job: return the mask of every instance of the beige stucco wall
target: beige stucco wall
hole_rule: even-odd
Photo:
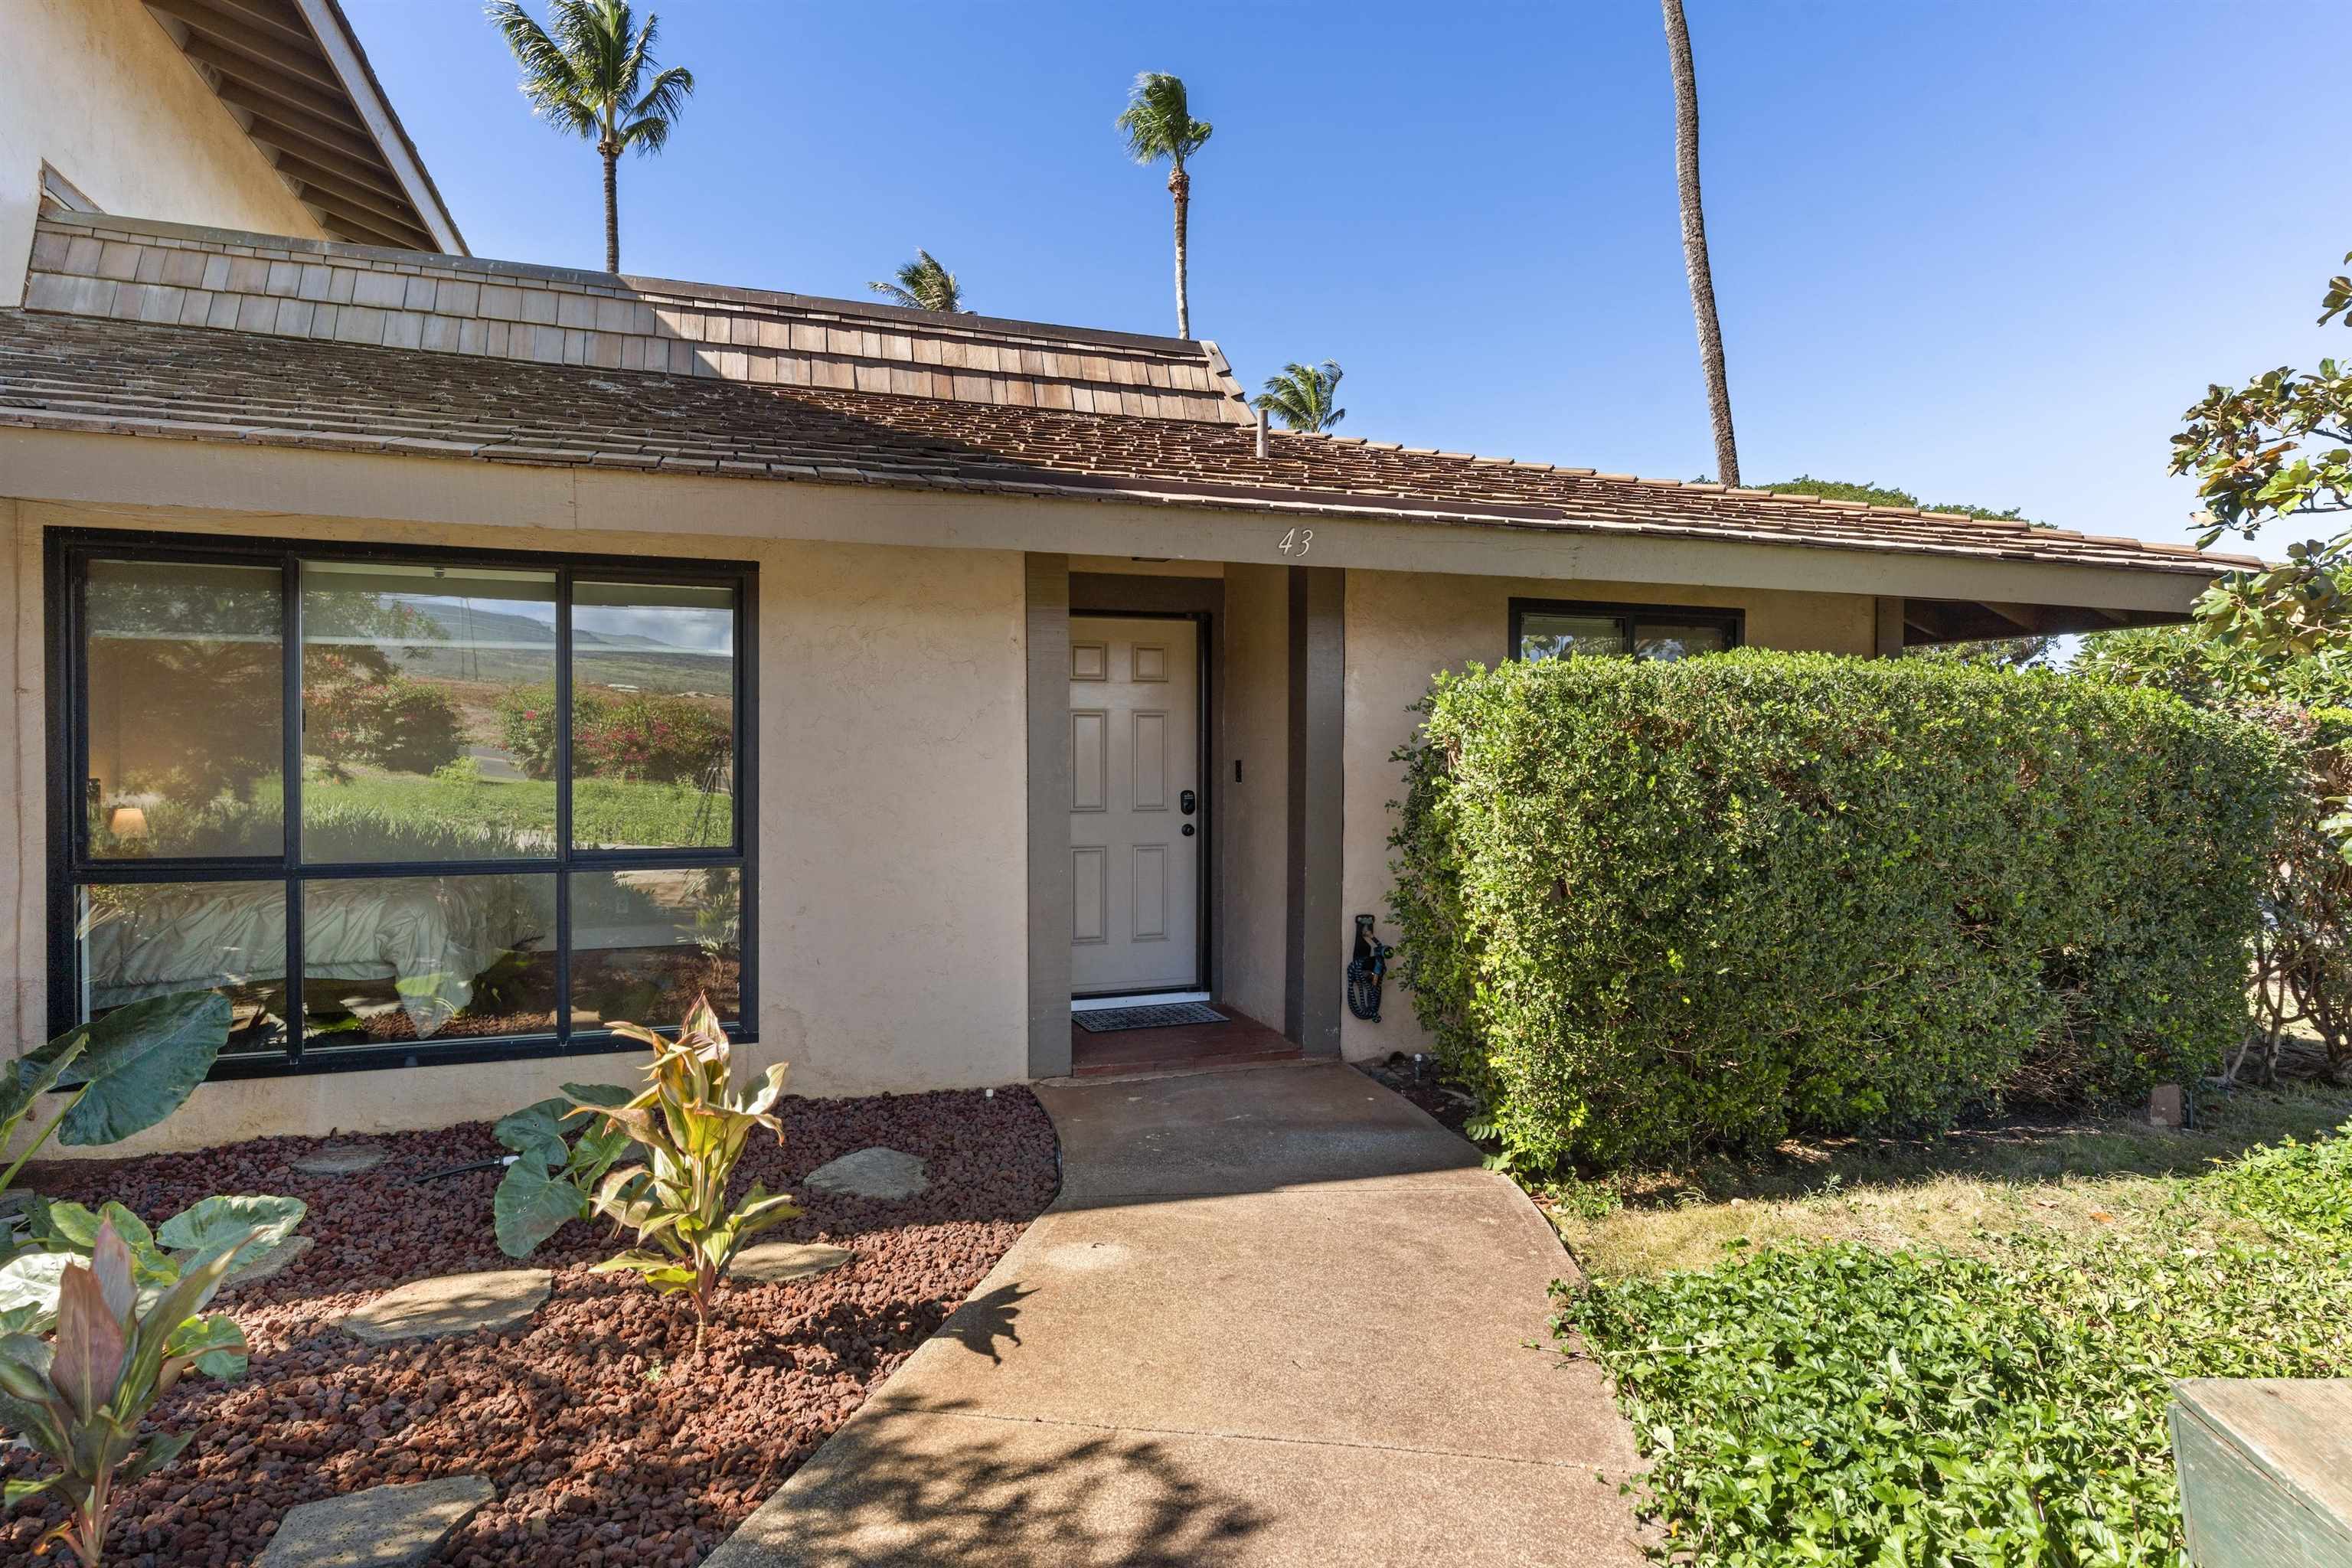
[[[1025,1078],[1024,667],[1021,556],[1010,552],[603,533],[584,543],[597,552],[755,560],[759,574],[758,1033],[752,1061],[789,1060],[797,1092],[835,1094],[999,1084]],[[494,1115],[550,1093],[561,1080],[627,1074],[635,1058],[615,1056],[278,1078],[206,1085],[162,1129],[109,1152],[203,1145],[259,1134],[428,1127]],[[0,501],[10,542],[0,594],[14,635],[0,646],[13,705],[0,827],[16,847],[5,910],[12,1050],[36,1044],[46,1031],[41,533],[48,526],[190,527],[168,515]],[[440,525],[373,525],[271,517],[236,532],[558,551],[577,541],[536,531]]]
[[[0,57],[7,79],[0,92],[0,308],[21,303],[42,162],[47,161],[96,205],[109,213],[312,238],[325,233],[139,0],[6,0],[0,4]]]
[[[1222,1000],[1274,1029],[1283,1027],[1285,1009],[1288,738],[1287,576],[1284,567],[1234,564],[1224,574],[1223,723],[1225,756],[1242,763],[1242,779],[1234,781],[1230,762],[1217,784],[1220,895],[1216,929],[1222,959]]]
[[[1875,648],[1875,600],[1867,595],[1670,587],[1628,583],[1498,578],[1358,571],[1348,573],[1345,605],[1346,645],[1343,919],[1373,912],[1387,941],[1396,936],[1388,914],[1390,835],[1396,820],[1391,805],[1402,794],[1401,767],[1390,758],[1413,731],[1410,707],[1425,692],[1434,673],[1476,661],[1491,665],[1508,657],[1508,601],[1516,597],[1743,609],[1746,646],[1869,656]],[[1428,1037],[1414,1017],[1410,998],[1391,985],[1379,1023],[1345,1017],[1342,1051],[1351,1060],[1425,1048]]]

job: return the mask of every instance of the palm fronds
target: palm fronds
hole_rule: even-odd
[[[1166,158],[1181,172],[1185,163],[1213,134],[1212,124],[1191,118],[1185,85],[1181,79],[1169,73],[1140,72],[1130,89],[1129,106],[1116,120],[1117,128],[1125,135],[1129,154],[1138,163],[1149,163]]]
[[[1288,430],[1308,432],[1328,431],[1344,420],[1347,410],[1336,406],[1336,391],[1345,373],[1336,362],[1328,359],[1316,367],[1294,362],[1265,383],[1265,392],[1255,400],[1255,405],[1281,421]]]
[[[925,249],[919,247],[915,258],[900,266],[894,274],[896,281],[872,281],[867,285],[872,291],[905,307],[948,313],[970,313],[964,307],[958,279]]]

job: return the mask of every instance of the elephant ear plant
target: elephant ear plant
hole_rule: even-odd
[[[24,1332],[0,1336],[0,1418],[23,1442],[58,1463],[58,1473],[36,1481],[9,1480],[5,1496],[9,1506],[52,1489],[70,1501],[72,1513],[40,1542],[63,1541],[87,1568],[100,1568],[110,1492],[173,1460],[194,1434],[148,1434],[142,1428],[148,1410],[192,1368],[226,1380],[246,1370],[245,1337],[230,1318],[201,1315],[250,1235],[227,1237],[158,1296],[142,1293],[136,1283],[131,1248],[109,1221],[100,1223],[89,1265],[70,1260],[62,1269],[55,1344]]]
[[[516,1153],[493,1199],[496,1236],[501,1250],[517,1258],[527,1257],[565,1224],[592,1215],[597,1187],[632,1144],[630,1132],[605,1117],[596,1117],[569,1141],[565,1120],[585,1112],[574,1110],[575,1104],[604,1110],[625,1103],[631,1098],[626,1089],[613,1085],[565,1084],[564,1096],[540,1101],[499,1121],[492,1135]]]
[[[0,1192],[6,1189],[23,1165],[52,1134],[68,1147],[115,1143],[162,1121],[183,1104],[205,1079],[229,1035],[232,1015],[227,999],[215,992],[191,992],[137,1001],[67,1032],[0,1068],[0,1148],[13,1140],[48,1090],[74,1089],[62,1109],[0,1175]],[[19,1250],[22,1243],[11,1242],[5,1251]]]
[[[756,1089],[739,1096],[732,1086],[730,1041],[707,1000],[699,997],[674,1041],[633,1024],[615,1025],[615,1033],[641,1041],[654,1051],[647,1088],[618,1107],[586,1104],[574,1113],[599,1112],[646,1150],[649,1164],[613,1171],[597,1189],[593,1207],[635,1233],[638,1247],[596,1266],[600,1271],[635,1270],[663,1294],[689,1294],[697,1312],[697,1350],[701,1346],[712,1296],[739,1250],[751,1237],[801,1213],[787,1194],[772,1194],[755,1183],[741,1203],[730,1208],[726,1198],[730,1176],[755,1128],[765,1128],[782,1140],[782,1127],[771,1111],[783,1091],[785,1065],[770,1066]]]

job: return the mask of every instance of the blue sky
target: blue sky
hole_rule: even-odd
[[[624,268],[633,272],[848,296],[927,246],[986,313],[1148,331],[1172,331],[1169,205],[1160,175],[1126,162],[1111,123],[1138,69],[1177,71],[1217,134],[1194,163],[1192,317],[1253,387],[1288,359],[1341,362],[1347,434],[1675,478],[1714,466],[1678,241],[1669,84],[1657,6],[1643,0],[1528,5],[766,4],[764,0],[674,0],[661,6],[665,61],[693,67],[700,88],[665,155],[623,167]],[[2164,472],[2168,435],[2208,382],[2352,350],[2352,336],[2313,325],[2321,285],[2352,241],[2340,200],[2295,141],[2326,119],[2352,37],[2352,7],[2287,1],[1807,5],[1688,0],[1702,96],[1707,214],[1744,471],[1750,483],[1809,473],[1902,485],[1932,500],[2008,506],[2069,527],[2177,540],[2194,498]],[[595,267],[602,259],[599,175],[593,153],[530,120],[501,44],[469,0],[344,0],[373,59],[478,255]]]

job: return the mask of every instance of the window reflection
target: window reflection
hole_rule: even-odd
[[[304,1048],[548,1032],[554,1027],[556,921],[554,876],[537,874],[313,880],[303,887]]]
[[[552,573],[380,563],[305,562],[302,570],[303,855],[310,863],[551,857],[555,850],[555,579]]]
[[[1638,624],[1634,649],[1635,657],[1645,659],[1672,660],[1725,651],[1729,644],[1724,627],[1713,625],[1684,625],[1643,620]]]
[[[698,994],[706,996],[722,1021],[735,1021],[740,1015],[740,877],[732,867],[687,869],[606,870],[574,873],[572,883],[573,1026],[590,1028],[627,1021],[667,1026],[678,1021]]]
[[[271,855],[282,853],[283,696],[282,574],[277,567],[97,560],[89,563],[85,590],[88,773],[84,784],[90,855],[98,858]]]
[[[77,1016],[85,1022],[140,1000],[193,990],[219,990],[232,1005],[232,1032],[226,1053],[267,1049],[283,1045],[286,1015],[286,902],[282,881],[89,886],[80,889],[78,926],[83,989]]]
[[[1622,623],[1614,616],[1530,613],[1522,618],[1519,658],[1529,661],[1555,659],[1581,655],[1616,655],[1624,652],[1625,641]]]
[[[724,586],[580,582],[574,583],[572,629],[573,843],[581,848],[719,847],[733,844],[734,595]]]

